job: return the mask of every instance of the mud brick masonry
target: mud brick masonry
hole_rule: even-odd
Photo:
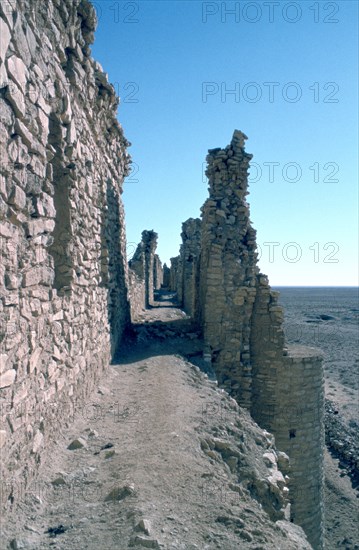
[[[1,506],[8,510],[17,500],[16,486],[20,483],[29,484],[39,471],[45,450],[48,455],[59,430],[71,422],[74,412],[84,406],[101,373],[115,357],[126,330],[144,308],[154,305],[154,290],[168,285],[203,333],[204,357],[212,364],[220,384],[251,414],[261,427],[275,434],[277,447],[291,457],[289,489],[292,520],[303,527],[314,549],[323,547],[323,413],[324,399],[322,357],[315,349],[286,347],[282,327],[283,313],[275,293],[257,267],[256,236],[249,219],[247,176],[251,156],[244,149],[245,135],[235,130],[231,143],[224,149],[211,149],[208,155],[209,196],[202,209],[202,219],[190,219],[183,223],[180,256],[171,259],[171,268],[163,267],[156,252],[157,234],[152,230],[145,230],[132,260],[127,264],[124,212],[121,196],[123,183],[130,167],[129,145],[116,118],[118,99],[101,66],[91,58],[90,45],[93,41],[96,22],[94,7],[86,0],[9,0],[0,2],[0,422],[1,481]]]

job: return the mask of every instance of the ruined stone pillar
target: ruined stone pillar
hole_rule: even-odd
[[[166,262],[163,267],[163,286],[168,289],[169,287],[170,289],[171,277],[171,273],[170,269],[167,265]]]
[[[306,533],[309,541],[316,550],[323,548],[323,526],[324,522],[323,499],[324,421],[324,376],[321,352],[312,348],[297,346],[284,347],[284,336],[282,326],[283,311],[277,302],[278,293],[271,291],[266,276],[258,275],[256,299],[252,318],[251,341],[251,357],[253,382],[251,414],[260,426],[274,434],[278,449],[287,453],[290,458],[290,470],[289,495],[291,503],[291,520],[302,527]]]
[[[194,318],[198,318],[199,298],[199,281],[200,259],[201,237],[201,220],[191,218],[182,224],[182,238],[183,244],[181,250],[181,257],[183,273],[183,307],[186,312]]]
[[[176,272],[176,285],[177,299],[178,303],[182,308],[183,304],[183,283],[184,285],[183,276],[183,245],[180,245],[180,253],[178,259],[177,267]]]
[[[154,269],[154,257],[157,244],[157,240],[158,236],[153,230],[144,230],[142,233],[142,240],[144,248],[145,260],[145,303],[146,307],[153,305],[153,301],[154,279],[153,275]]]
[[[207,157],[208,165],[206,172],[209,180],[209,197],[202,208],[201,267],[200,282],[201,320],[205,343],[220,385],[228,390],[242,406],[250,408],[251,392],[251,370],[249,349],[251,317],[255,294],[255,276],[257,272],[255,232],[250,223],[249,216],[249,207],[246,201],[248,168],[252,155],[246,153],[244,149],[245,135],[239,131],[235,131],[230,145],[223,149],[210,149]]]
[[[170,290],[173,292],[177,292],[178,271],[179,257],[179,256],[175,257],[170,258],[171,265],[170,268]]]
[[[155,253],[153,263],[154,268],[153,269],[153,273],[154,289],[157,290],[161,288],[163,281],[163,270],[161,261],[157,253],[156,255]]]
[[[153,295],[155,278],[161,279],[158,266],[158,262],[161,263],[157,255],[157,265],[155,263],[155,253],[158,235],[153,231],[144,230],[142,233],[142,238],[136,249],[135,253],[129,263],[129,267],[132,269],[139,279],[144,281],[145,292],[144,295],[145,296],[144,307],[147,307],[153,304]],[[156,265],[156,277],[154,274],[155,266]]]
[[[251,156],[244,151],[245,134],[235,131],[230,145],[223,149],[211,149],[207,158],[210,195],[202,208],[200,291],[200,321],[203,331],[206,357],[211,359],[219,384],[235,397],[240,405],[250,409],[252,415],[259,425],[275,435],[278,449],[287,453],[291,460],[290,487],[291,519],[304,529],[313,548],[320,550],[323,546],[323,501],[324,399],[322,358],[320,352],[310,348],[285,348],[282,307],[278,303],[278,293],[271,290],[266,276],[260,274],[256,264],[257,260],[255,234],[249,219],[249,208],[245,198],[247,194],[247,172]],[[180,254],[184,258],[184,244]]]

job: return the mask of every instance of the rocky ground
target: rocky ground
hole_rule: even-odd
[[[211,372],[203,373],[205,366],[201,358],[201,343],[185,314],[168,302],[162,302],[144,313],[121,355],[105,374],[86,407],[78,411],[71,427],[58,434],[57,447],[41,468],[41,476],[20,500],[19,506],[1,525],[1,549],[104,549],[157,548],[192,550],[213,549],[302,550],[309,549],[301,530],[283,519],[283,477],[277,469],[271,436],[262,432],[245,412],[224,392],[218,389]],[[341,468],[339,462],[327,452],[326,463],[327,548],[357,549],[356,526],[353,520],[357,500],[346,470]],[[285,458],[279,456],[279,462],[285,471]]]

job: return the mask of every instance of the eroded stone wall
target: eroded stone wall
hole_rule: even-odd
[[[199,287],[200,265],[201,237],[201,220],[190,218],[182,224],[182,241],[181,254],[182,276],[180,283],[182,284],[182,295],[183,309],[196,320],[199,315]]]
[[[133,319],[143,309],[153,305],[154,299],[154,290],[161,287],[163,278],[162,265],[159,257],[155,253],[157,245],[157,241],[158,235],[152,230],[143,230],[142,235],[141,242],[139,243],[133,256],[129,263],[130,269],[136,274],[137,278],[130,277],[134,287],[131,290],[131,295],[136,296],[131,305]],[[141,284],[144,286],[144,302],[141,304],[142,295]]]
[[[124,218],[121,196],[123,180],[129,169],[128,143],[116,118],[118,99],[101,66],[91,58],[90,48],[96,23],[95,10],[87,0],[49,0],[45,2],[22,0],[0,3],[1,46],[0,55],[0,228],[1,261],[0,272],[0,375],[2,504],[9,505],[17,500],[16,487],[29,481],[37,471],[44,449],[48,451],[61,426],[70,421],[75,407],[82,407],[100,374],[114,355],[129,320]]]
[[[129,267],[129,297],[131,317],[131,322],[134,323],[140,320],[141,315],[145,309],[145,279],[140,277]]]
[[[313,548],[318,549],[322,548],[324,543],[323,525],[324,521],[323,498],[324,435],[324,382],[323,359],[321,352],[312,348],[285,345],[283,327],[283,309],[278,303],[279,293],[271,290],[266,277],[260,273],[257,277],[257,289],[251,328],[250,352],[252,369],[252,387],[251,414],[260,426],[274,434],[278,448],[290,456],[290,472],[289,493],[291,504],[291,520],[303,527]]]
[[[218,148],[209,150],[206,173],[209,180],[209,196],[202,208],[199,288],[199,313],[197,319],[204,337],[204,359],[211,361],[219,382],[240,404],[248,409],[259,425],[273,433],[279,450],[286,452],[291,459],[290,482],[291,519],[303,527],[314,549],[323,548],[323,490],[324,408],[323,369],[321,353],[309,348],[289,348],[285,346],[283,327],[283,309],[278,303],[278,293],[270,288],[267,277],[259,272],[257,265],[256,234],[250,223],[249,206],[247,202],[249,161],[253,157],[244,150],[245,134],[235,130],[230,145],[223,149]],[[193,279],[186,267],[187,231],[184,223],[183,240],[179,257],[174,259],[171,266],[171,283],[185,305],[187,298],[193,295]]]
[[[159,290],[161,287],[163,283],[163,270],[162,263],[158,255],[159,254],[154,254],[153,263],[153,285],[155,290]]]
[[[249,162],[252,157],[244,151],[245,134],[235,131],[230,146],[210,150],[207,159],[208,164],[206,172],[209,182],[209,196],[202,208],[202,227],[200,281],[201,321],[204,337],[219,383],[235,397],[241,405],[250,408],[251,396],[251,367],[249,350],[251,317],[255,298],[255,285],[257,271],[255,231],[251,226],[249,218],[249,207],[245,199],[247,193],[247,178]]]
[[[164,263],[163,268],[163,287],[167,289],[171,288],[170,287],[171,279],[171,273],[170,268],[166,265],[168,264]]]
[[[180,257],[178,256],[170,258],[171,265],[170,266],[170,290],[173,292],[177,292],[178,280],[178,269]]]

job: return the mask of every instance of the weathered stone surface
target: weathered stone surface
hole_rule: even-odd
[[[24,119],[26,113],[26,109],[25,98],[21,90],[16,88],[16,86],[7,86],[5,96],[7,100],[8,100],[12,107],[15,115],[22,120]]]
[[[6,370],[6,366],[8,358],[8,354],[2,353],[0,355],[0,374],[1,374]],[[5,332],[5,328],[1,327],[2,328],[2,332]]]
[[[154,294],[154,288],[160,288],[163,280],[163,275],[162,266],[159,257],[155,255],[158,235],[152,230],[144,230],[142,233],[142,239],[137,248],[132,258],[129,262],[129,266],[134,274],[131,278],[131,313],[132,319],[136,318],[141,309],[149,307],[153,304]],[[142,303],[142,298],[144,294],[144,303]]]
[[[77,438],[71,442],[67,448],[70,450],[77,450],[82,448],[87,447],[87,445],[86,441],[82,438]]]
[[[204,359],[211,363],[216,372],[219,384],[235,397],[239,404],[247,408],[260,426],[273,433],[280,451],[284,451],[280,459],[284,472],[290,476],[291,519],[303,527],[313,547],[323,548],[323,498],[324,400],[322,359],[320,352],[310,349],[285,347],[283,327],[283,311],[278,302],[278,293],[271,290],[267,277],[260,273],[257,265],[256,234],[250,223],[249,208],[246,198],[248,191],[248,169],[251,156],[244,150],[245,134],[235,130],[230,144],[224,149],[217,148],[209,150],[206,174],[209,179],[209,197],[203,206],[201,227],[196,236],[195,220],[189,220],[183,224],[182,241],[179,257],[171,259],[171,288],[177,291],[180,302],[194,316],[203,332],[205,346]],[[254,489],[260,493],[267,490],[268,482],[276,492],[285,484],[284,476],[274,468],[271,478]],[[224,441],[216,441],[204,451],[216,460],[216,452],[229,452]],[[200,257],[200,267],[198,279],[193,274],[194,259]],[[231,469],[236,467],[235,456],[225,458]],[[268,454],[264,459],[274,467],[275,457]],[[292,461],[288,466],[286,453]],[[193,304],[197,302],[198,315]]]
[[[16,185],[10,195],[9,199],[9,203],[15,206],[17,209],[22,210],[25,208],[26,204],[26,195],[24,191],[18,186]]]
[[[137,526],[137,529],[144,532],[145,534],[149,536],[151,533],[151,524],[149,520],[145,519],[141,519]]]
[[[163,287],[168,289],[170,288],[171,280],[171,273],[170,268],[166,265],[168,264],[164,263],[163,268]]]
[[[34,438],[33,442],[32,451],[34,454],[38,452],[42,446],[44,437],[41,431],[37,431]]]
[[[9,27],[8,26],[6,22],[0,17],[0,59],[1,63],[4,63],[7,51],[10,41],[11,36]]]
[[[176,284],[178,299],[186,312],[190,315],[197,321],[199,317],[199,288],[200,266],[201,238],[201,220],[191,218],[182,224],[182,244],[180,248],[180,256],[176,268],[177,272],[175,276],[177,279]]]
[[[7,59],[7,68],[8,74],[17,85],[20,89],[23,94],[25,94],[26,88],[26,84],[28,76],[28,71],[25,64],[22,59],[18,57],[13,55]]]
[[[0,388],[4,388],[12,385],[14,382],[16,378],[16,370],[12,369],[9,370],[0,375]]]
[[[53,282],[54,278],[54,274],[52,269],[47,267],[32,267],[28,271],[24,273],[23,280],[23,287],[38,286],[36,285],[43,284],[49,286],[51,286]]]
[[[129,484],[124,486],[114,487],[105,498],[105,502],[114,502],[122,500],[134,494],[135,492],[135,488],[133,484]]]
[[[129,170],[128,143],[117,120],[117,100],[114,90],[99,66],[91,57],[89,47],[95,15],[93,6],[86,0],[75,2],[71,0],[36,2],[36,11],[33,0],[0,2],[0,117],[0,253],[0,324],[1,384],[5,395],[13,396],[2,420],[13,428],[2,448],[1,479],[12,479],[11,465],[16,461],[17,479],[26,473],[26,482],[36,475],[44,448],[49,452],[62,425],[70,418],[74,403],[81,407],[119,346],[123,334],[130,321],[124,211],[121,197],[123,181]],[[16,415],[16,410],[23,401],[36,405],[36,414],[31,422],[32,444],[23,426],[24,418]]]
[[[35,368],[40,366],[40,360],[42,353],[42,348],[38,347],[33,352],[30,357],[29,364],[29,372],[31,373],[33,372]]]
[[[0,449],[5,445],[7,437],[7,433],[6,430],[0,430]]]

